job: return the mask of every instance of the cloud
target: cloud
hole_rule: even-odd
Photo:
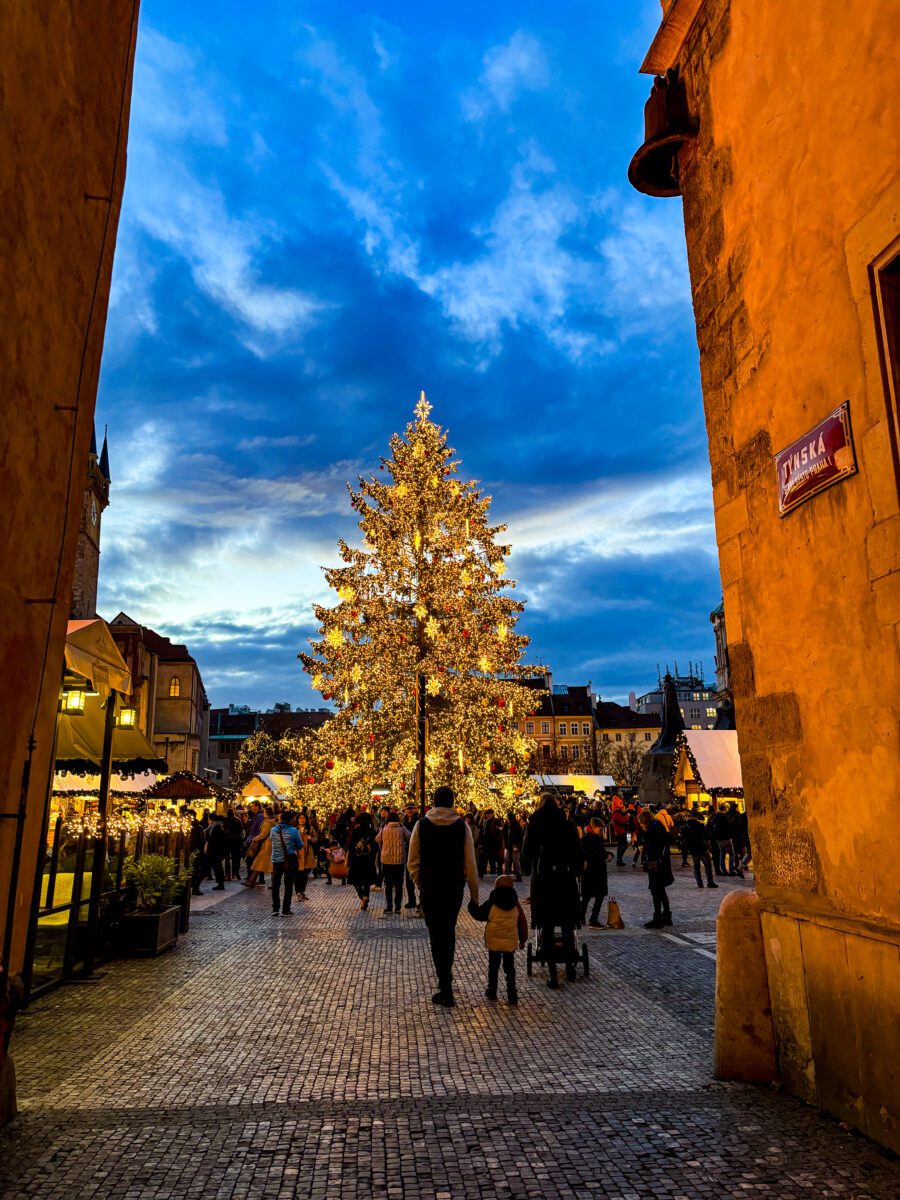
[[[483,67],[478,86],[463,94],[462,107],[466,120],[482,121],[493,111],[507,112],[514,101],[522,92],[541,90],[549,84],[549,72],[544,52],[537,38],[518,30],[505,44],[490,48],[483,57]]]
[[[251,438],[243,438],[237,444],[237,450],[246,450],[306,446],[312,444],[315,440],[315,435],[309,434],[302,436],[296,435],[274,436],[257,435]]]
[[[135,264],[153,258],[144,236],[155,238],[187,263],[196,287],[244,326],[238,334],[251,352],[264,357],[288,339],[299,339],[331,306],[299,289],[275,285],[265,280],[263,263],[282,236],[277,222],[256,212],[235,216],[219,185],[201,182],[189,162],[188,146],[194,141],[213,148],[225,147],[228,140],[224,109],[215,102],[213,82],[200,81],[201,68],[196,57],[184,47],[143,26],[137,61],[125,210],[116,262],[112,304],[126,312],[126,323],[136,331],[156,332],[157,322],[148,284]],[[252,138],[251,157],[262,154],[265,143],[258,135]]]

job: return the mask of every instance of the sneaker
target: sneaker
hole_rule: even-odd
[[[219,890],[226,890],[224,884],[224,883],[219,885],[215,885],[212,890],[216,891]]]
[[[663,927],[663,922],[654,918],[644,924],[644,927],[648,929],[659,929]]]
[[[296,899],[302,902],[306,902],[309,898],[304,894],[297,894]]]
[[[714,881],[712,882],[708,882],[706,885],[707,888],[718,888],[719,885],[715,882]]]
[[[547,987],[553,990],[559,990],[559,983],[557,978],[550,978],[547,983]]]
[[[596,929],[601,929],[606,927],[603,923],[596,921],[592,920],[588,922],[588,927]]]
[[[275,916],[279,916],[281,912],[277,909],[273,909],[272,911],[272,915]]]
[[[672,926],[673,922],[672,920],[672,916],[670,912],[667,912],[662,915],[662,926]]]
[[[518,998],[516,994],[512,994],[507,996],[507,1002],[509,1006],[517,1006],[518,1002]]]
[[[408,910],[417,908],[416,902],[409,902],[404,905],[404,908]]]
[[[452,992],[438,991],[431,997],[434,1004],[446,1007],[455,1007],[455,1000]]]
[[[281,915],[284,916],[289,916],[294,915],[292,910],[288,910],[286,911],[282,911]]]
[[[696,886],[701,889],[705,888],[704,887],[704,884],[702,882],[698,882]],[[711,884],[708,886],[717,886],[712,884]]]
[[[497,992],[490,989],[486,989],[484,994],[486,999],[493,1002],[497,1002]]]

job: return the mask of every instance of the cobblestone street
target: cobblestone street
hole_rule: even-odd
[[[625,931],[590,931],[591,975],[552,993],[540,968],[526,981],[524,954],[517,957],[521,1005],[490,1004],[483,996],[486,968],[481,927],[463,915],[457,957],[457,1009],[434,1009],[426,930],[415,917],[383,917],[383,897],[376,893],[369,914],[359,914],[352,889],[315,883],[291,919],[270,917],[268,893],[235,887],[215,905],[205,899],[176,950],[154,961],[120,961],[105,968],[100,982],[65,987],[21,1015],[14,1040],[23,1112],[0,1137],[0,1187],[4,1198],[220,1198],[339,1197],[343,1200],[479,1200],[594,1196],[630,1200],[647,1197],[890,1198],[900,1195],[900,1174],[890,1157],[793,1098],[767,1089],[715,1083],[710,1077],[715,910],[728,889],[701,892],[677,866],[670,935],[643,930],[650,908],[643,874],[611,866],[611,890],[623,907]]]

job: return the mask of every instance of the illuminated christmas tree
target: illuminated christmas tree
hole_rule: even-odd
[[[309,802],[328,808],[368,798],[373,786],[387,785],[396,804],[449,783],[461,803],[502,809],[527,800],[533,787],[526,770],[535,745],[519,731],[519,721],[532,714],[542,693],[521,683],[542,670],[520,663],[528,639],[515,630],[524,605],[509,594],[516,583],[504,578],[510,546],[496,542],[507,527],[488,525],[490,499],[471,481],[462,481],[445,432],[429,418],[430,408],[423,393],[404,435],[395,434],[377,475],[360,479],[358,489],[349,488],[364,539],[360,549],[339,541],[342,566],[325,569],[326,580],[338,597],[335,606],[315,606],[320,636],[310,639],[312,652],[298,655],[316,690],[337,705],[337,713],[302,750],[308,756],[294,766],[301,792],[309,787]]]

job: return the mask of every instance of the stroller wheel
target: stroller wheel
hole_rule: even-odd
[[[581,956],[584,975],[587,979],[590,973],[590,965],[588,948],[587,944],[583,944]]]

